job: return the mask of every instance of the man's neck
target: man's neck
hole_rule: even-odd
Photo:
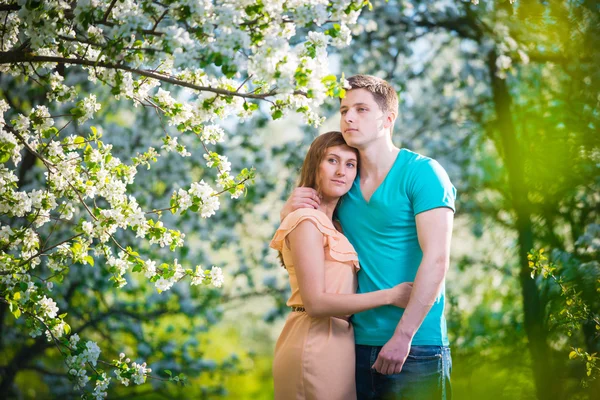
[[[390,139],[385,141],[375,142],[364,148],[359,150],[360,156],[360,161],[359,170],[362,178],[372,178],[376,179],[386,176],[397,158],[400,149],[393,144]]]

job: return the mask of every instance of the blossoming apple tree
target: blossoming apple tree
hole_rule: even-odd
[[[137,273],[161,292],[171,289],[175,283],[188,278],[191,285],[223,285],[223,273],[217,266],[186,268],[176,259],[148,259],[133,245],[125,245],[120,236],[141,246],[155,246],[175,251],[185,245],[186,232],[164,223],[163,212],[209,218],[219,210],[221,195],[239,198],[255,178],[254,170],[243,165],[235,174],[226,155],[216,151],[225,134],[218,122],[228,118],[248,119],[258,112],[268,110],[274,120],[289,112],[300,112],[307,123],[317,125],[322,121],[316,110],[328,96],[343,96],[343,81],[328,73],[327,46],[342,47],[350,43],[350,28],[368,1],[333,0],[291,1],[90,0],[72,1],[4,0],[0,2],[0,73],[19,86],[20,104],[15,106],[9,92],[0,97],[0,304],[24,323],[20,326],[36,339],[39,335],[59,349],[70,378],[84,396],[103,398],[113,378],[123,384],[143,384],[152,372],[145,363],[131,362],[124,354],[110,362],[102,359],[98,343],[70,331],[69,310],[60,309],[53,294],[72,268],[100,267],[106,271],[114,288],[125,288],[128,274]],[[114,102],[155,113],[163,124],[147,134],[161,136],[163,145],[118,158],[108,140],[112,132],[92,123],[102,106],[97,96],[108,89]],[[183,158],[191,157],[190,137],[200,145],[205,162],[203,178],[173,192],[169,204],[154,204],[144,209],[132,191],[139,168],[151,169],[159,158],[171,153]],[[20,171],[27,160],[43,169],[43,179],[35,186],[23,187]],[[26,99],[29,88],[44,92],[44,99]],[[4,371],[3,382],[15,378]],[[85,82],[73,78],[84,76]]]

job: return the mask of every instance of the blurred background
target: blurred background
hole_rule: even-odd
[[[476,5],[466,1],[372,1],[372,9],[363,11],[350,46],[330,58],[331,66],[338,75],[371,74],[388,80],[399,92],[400,106],[393,142],[438,160],[447,171],[458,192],[450,274],[447,279],[447,318],[453,358],[452,384],[455,399],[600,399],[600,362],[595,357],[600,348],[600,269],[598,253],[600,248],[600,5],[594,0],[488,1]],[[219,265],[227,275],[223,289],[197,288],[183,282],[162,295],[136,274],[128,277],[129,284],[117,292],[110,285],[107,272],[99,268],[71,269],[56,297],[60,309],[81,310],[81,315],[70,313],[74,327],[101,342],[108,359],[122,352],[148,362],[157,376],[186,374],[186,386],[155,380],[139,387],[113,386],[109,398],[194,398],[269,399],[273,396],[271,366],[274,345],[288,311],[284,304],[289,294],[286,274],[268,244],[278,224],[279,211],[294,185],[309,143],[321,132],[339,129],[338,101],[332,99],[322,113],[328,119],[319,130],[304,126],[297,115],[274,121],[267,114],[245,121],[229,120],[224,123],[227,139],[217,152],[228,155],[234,170],[254,166],[257,172],[256,183],[237,202],[223,199],[220,211],[208,221],[192,215],[164,217],[165,223],[176,224],[187,236],[186,246],[176,255],[184,267]],[[61,360],[55,347],[20,337],[19,322],[8,316],[1,317],[0,344],[21,356],[14,379],[24,398],[73,397],[72,384],[52,367]],[[128,155],[162,144],[156,115],[113,102],[107,90],[95,124],[104,127],[104,140],[113,144],[115,155]],[[168,203],[172,191],[204,176],[202,156],[185,158],[165,155],[150,172],[141,170],[133,188],[141,205]],[[38,93],[2,76],[0,87],[16,108],[30,109]],[[32,163],[22,171],[26,184],[34,186],[44,169]],[[181,137],[190,151],[199,147],[193,138]],[[161,251],[147,246],[144,254],[159,259]],[[543,272],[532,279],[532,266]],[[134,238],[122,236],[119,241],[126,244]]]

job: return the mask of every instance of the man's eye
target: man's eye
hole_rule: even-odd
[[[341,111],[341,115],[344,115],[348,112],[345,110],[343,111]]]

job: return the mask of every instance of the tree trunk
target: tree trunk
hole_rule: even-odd
[[[506,169],[513,210],[516,216],[516,224],[518,236],[520,279],[522,290],[525,329],[528,339],[537,396],[541,400],[556,398],[559,392],[553,370],[550,350],[547,344],[547,331],[544,321],[544,310],[537,285],[530,275],[531,271],[528,264],[527,254],[534,246],[534,237],[532,227],[530,204],[527,197],[527,189],[524,178],[525,172],[525,166],[523,156],[518,142],[510,108],[511,104],[511,99],[506,80],[498,77],[496,63],[497,55],[494,49],[489,55],[488,61],[494,105],[496,114],[498,130],[502,147],[499,152],[502,156]]]

